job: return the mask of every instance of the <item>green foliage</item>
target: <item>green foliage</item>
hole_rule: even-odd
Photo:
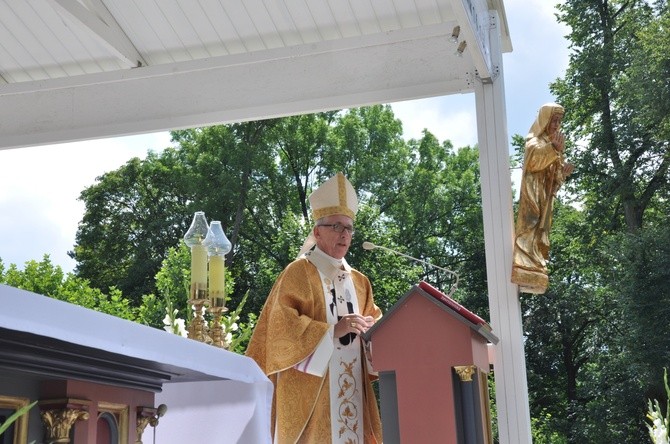
[[[607,319],[613,307],[606,295],[600,290],[599,275],[594,265],[594,259],[598,253],[591,240],[588,226],[583,212],[557,202],[555,206],[555,217],[551,235],[551,254],[550,287],[545,295],[523,297],[522,304],[526,342],[527,370],[532,417],[545,427],[551,427],[562,436],[570,436],[574,421],[570,421],[576,408],[585,403],[589,395],[583,392],[579,382],[591,360],[596,358],[606,346],[602,341],[606,338]]]
[[[647,387],[647,397],[661,398],[665,392],[659,382],[662,378],[662,369],[670,360],[670,337],[667,333],[667,320],[670,316],[670,227],[665,224],[657,227],[648,227],[631,234],[622,234],[612,239],[608,248],[610,260],[619,277],[616,299],[621,309],[621,318],[628,328],[624,339],[629,355],[638,367],[638,376],[643,387]]]
[[[647,2],[622,0],[610,1],[570,0],[558,5],[558,19],[572,29],[568,37],[571,49],[570,63],[564,78],[552,83],[551,90],[566,110],[563,122],[572,143],[567,154],[578,166],[573,176],[580,188],[591,220],[605,230],[636,229],[642,227],[647,209],[656,206],[658,196],[668,196],[670,182],[667,175],[670,164],[670,142],[663,130],[668,120],[667,54],[670,45],[664,25],[668,20],[668,13],[661,8],[656,12]]]
[[[157,293],[162,297],[162,301],[154,303],[157,308],[161,308],[157,313],[165,313],[165,311],[172,313],[175,309],[180,313],[184,313],[183,318],[188,322],[192,317],[192,313],[188,306],[188,300],[190,288],[190,262],[191,258],[189,249],[184,243],[180,243],[179,248],[169,247],[166,259],[163,262],[161,268],[155,276]],[[161,315],[160,319],[153,318],[151,325],[158,327],[162,327],[163,323]]]
[[[28,413],[30,409],[31,409],[36,405],[38,401],[33,401],[33,402],[16,410],[12,415],[10,415],[4,423],[0,424],[0,436],[17,420],[23,415]]]
[[[145,296],[142,314],[142,319],[151,321],[151,325],[168,330],[172,333],[179,333],[179,329],[175,327],[181,318],[187,326],[193,317],[192,307],[188,303],[190,276],[190,250],[183,244],[178,248],[171,248],[156,277],[156,285],[158,292],[162,299],[158,300],[152,296]],[[221,318],[224,339],[230,351],[243,354],[256,322],[257,313],[244,311],[248,296],[248,292],[241,299],[234,310],[223,314]],[[226,284],[227,306],[230,306],[230,296],[235,286],[235,282],[230,271],[226,268]],[[211,327],[212,317],[211,313],[205,310],[205,318]]]
[[[248,292],[242,299],[235,310],[222,317],[222,327],[223,327],[228,350],[241,354],[244,354],[249,340],[252,334],[256,323],[257,317],[256,313],[248,313],[247,321],[243,322],[241,318],[248,295]]]
[[[667,80],[670,76],[670,59],[667,52],[668,43],[670,39],[670,10],[666,7],[645,26],[633,30],[637,49],[631,53],[632,58],[625,71],[622,81],[621,93],[625,100],[635,112],[630,115],[630,119],[638,125],[646,128],[657,137],[656,141],[661,143],[659,152],[666,150],[670,139],[670,85]]]
[[[499,443],[499,431],[498,410],[496,400],[496,394],[495,377],[494,372],[489,372],[487,379],[488,390],[490,411],[491,423],[491,430],[494,443]]]
[[[136,321],[142,324],[158,328],[163,327],[163,320],[166,309],[164,301],[152,294],[143,296],[141,305],[138,307]]]
[[[667,331],[668,277],[670,229],[645,227],[634,234],[624,233],[604,241],[598,232],[594,232],[587,219],[587,213],[558,203],[552,231],[552,250],[549,291],[543,296],[526,297],[522,298],[529,392],[532,418],[572,443],[640,442],[646,432],[639,418],[647,397],[662,396],[662,388],[658,384],[660,369],[668,359],[670,348]]]
[[[11,264],[3,276],[4,283],[8,285],[48,296],[53,296],[57,294],[64,278],[64,274],[61,268],[53,265],[48,255],[44,255],[42,261],[38,262],[33,260],[26,262],[23,270],[19,270],[16,264]]]
[[[554,429],[556,428],[552,425],[553,419],[554,419],[550,413],[543,412],[539,415],[531,418],[532,442],[535,444],[567,444],[568,440]]]
[[[581,363],[574,378],[575,396],[560,398],[560,391],[556,392],[557,397],[567,403],[564,414],[554,411],[554,416],[565,418],[565,429],[572,442],[608,443],[612,442],[633,443],[642,442],[647,432],[640,418],[648,398],[662,399],[665,395],[660,381],[663,367],[670,357],[670,342],[666,323],[670,293],[668,267],[670,260],[670,230],[665,226],[654,227],[647,226],[632,233],[621,233],[611,237],[584,258],[593,260],[594,277],[586,287],[588,299],[574,298],[575,293],[561,293],[560,301],[575,315],[592,321],[588,324],[575,324],[572,330],[576,333],[584,332],[583,336],[570,341],[570,336],[562,338],[556,356],[570,356],[565,350],[576,350],[574,360]],[[556,376],[560,380],[571,372],[560,367]],[[566,318],[563,313],[552,312],[552,316],[562,323]],[[577,267],[578,270],[589,270],[585,264]],[[551,373],[544,372],[543,377],[552,377]],[[550,331],[556,330],[553,324],[549,324]],[[551,387],[545,380],[543,386]]]
[[[185,232],[186,222],[183,216],[183,209],[190,196],[182,191],[187,174],[183,172],[174,152],[168,148],[160,156],[150,153],[146,160],[132,159],[118,170],[107,173],[100,178],[100,184],[90,186],[81,193],[80,199],[86,203],[86,211],[77,231],[77,243],[71,255],[77,262],[76,274],[88,279],[94,287],[104,290],[113,286],[117,287],[137,304],[143,294],[154,293],[154,277],[167,250]]]
[[[348,262],[365,274],[370,280],[373,286],[375,302],[384,312],[391,308],[421,277],[421,268],[409,263],[407,259],[381,250],[366,251],[358,246],[360,240],[367,240],[375,244],[401,251],[405,250],[405,246],[396,245],[397,233],[397,227],[382,224],[380,215],[377,208],[370,206],[364,206],[359,208],[357,216],[355,240],[356,248],[352,248],[347,258]]]
[[[472,310],[484,316],[488,315],[488,304],[485,269],[485,263],[478,151],[467,146],[455,151],[449,142],[440,144],[432,134],[425,132],[422,140],[409,142],[417,155],[407,172],[406,182],[388,207],[388,214],[398,225],[397,244],[406,246],[409,256],[426,259],[460,274],[459,292],[455,296]],[[437,269],[424,266],[420,278],[446,290],[453,284],[452,277]]]
[[[97,289],[90,287],[88,281],[72,274],[64,275],[61,268],[52,264],[49,256],[45,255],[41,262],[31,261],[26,262],[23,270],[18,269],[15,264],[11,264],[6,273],[0,275],[0,282],[15,287],[105,313],[133,321],[137,320],[137,309],[129,299],[123,297],[122,293],[114,287],[110,288],[108,295]]]

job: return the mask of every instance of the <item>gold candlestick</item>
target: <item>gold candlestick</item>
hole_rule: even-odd
[[[209,335],[208,329],[203,314],[203,308],[208,302],[206,298],[204,299],[190,299],[188,302],[194,306],[194,316],[188,328],[188,338],[209,344],[212,344],[212,339]]]
[[[221,320],[222,315],[228,311],[228,309],[224,307],[211,307],[210,311],[213,317],[211,327],[211,333],[212,345],[220,348],[227,349],[228,347],[224,339],[224,332],[222,327]]]

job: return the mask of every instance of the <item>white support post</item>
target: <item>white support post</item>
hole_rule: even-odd
[[[495,349],[494,373],[496,388],[496,401],[498,417],[499,443],[504,444],[531,444],[530,421],[521,312],[518,287],[510,282],[514,227],[512,201],[512,194],[502,60],[498,14],[491,10],[490,38],[494,77],[490,79],[478,79],[475,83],[475,90],[480,161],[485,247],[491,323],[495,333],[500,340]]]

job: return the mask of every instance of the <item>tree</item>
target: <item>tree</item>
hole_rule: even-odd
[[[439,266],[453,270],[460,275],[458,298],[472,310],[486,317],[488,313],[488,299],[484,247],[478,150],[465,146],[456,151],[448,140],[442,144],[429,132],[425,131],[421,140],[410,141],[413,158],[403,178],[406,184],[382,207],[387,208],[387,215],[398,224],[398,233],[396,242],[406,248],[409,255],[432,262]],[[425,266],[420,277],[431,282],[445,291],[455,282],[452,277],[435,268]]]
[[[551,420],[545,423],[574,443],[641,442],[648,438],[643,422],[646,398],[658,386],[659,374],[658,355],[665,356],[669,346],[662,340],[644,339],[652,321],[642,322],[644,311],[660,299],[655,291],[668,291],[662,286],[651,286],[660,276],[651,271],[666,253],[647,240],[650,232],[660,240],[659,224],[667,224],[669,147],[665,124],[667,120],[666,103],[657,99],[664,97],[668,49],[665,1],[652,6],[644,1],[569,0],[558,6],[558,19],[569,26],[572,32],[567,36],[572,51],[566,76],[552,84],[551,89],[565,109],[564,129],[573,142],[569,155],[577,167],[567,188],[581,208],[572,212],[558,204],[552,235],[551,270],[553,284],[545,297],[524,300],[524,318],[532,412],[537,419],[548,413]]]
[[[145,161],[134,157],[116,171],[109,172],[98,178],[98,183],[85,189],[79,197],[85,202],[85,213],[77,231],[74,251],[68,254],[77,261],[75,272],[78,276],[88,279],[91,285],[104,291],[115,286],[139,305],[142,295],[153,293],[155,289],[153,280],[168,249],[189,228],[185,208],[193,198],[188,187],[192,176],[180,158],[182,153],[169,147],[160,156],[150,152]]]
[[[618,276],[617,282],[619,291],[615,294],[615,299],[621,310],[621,318],[627,328],[622,338],[622,343],[629,358],[628,365],[633,368],[639,391],[644,395],[637,398],[635,404],[638,408],[643,409],[647,398],[665,400],[666,394],[662,383],[664,370],[670,360],[670,338],[667,320],[670,315],[670,228],[665,224],[657,226],[650,226],[633,233],[624,233],[612,238],[608,245],[608,255],[614,271]]]
[[[658,154],[662,156],[665,147],[666,157],[670,138],[670,84],[667,80],[670,76],[670,59],[667,54],[668,44],[670,40],[670,8],[666,6],[659,9],[658,15],[654,16],[646,26],[638,28],[635,33],[637,50],[632,52],[630,63],[627,67],[623,77],[621,90],[625,103],[636,112],[629,117],[639,126],[647,129],[654,137]]]
[[[613,300],[606,282],[610,275],[603,276],[599,261],[594,259],[603,252],[599,251],[585,213],[559,201],[555,206],[550,269],[551,281],[548,291],[543,296],[524,296],[522,302],[529,394],[532,417],[543,422],[543,426],[560,434],[570,443],[595,442],[595,436],[584,432],[604,418],[593,415],[589,405],[604,398],[593,386],[584,382],[595,377],[591,373],[601,365],[604,355],[618,346],[611,339],[620,337],[617,331],[621,326],[618,307]],[[600,435],[604,441],[612,435],[606,430],[601,430]]]
[[[86,207],[86,215],[78,233],[75,258],[80,261],[77,273],[102,288],[118,281],[129,285],[118,287],[135,298],[156,290],[152,280],[170,248],[178,248],[193,211],[203,210],[210,220],[220,220],[233,245],[226,264],[237,282],[231,303],[236,304],[248,293],[247,310],[258,313],[277,275],[296,255],[311,226],[307,196],[314,187],[338,171],[343,171],[358,190],[361,203],[357,231],[366,235],[365,239],[382,239],[385,244],[408,246],[410,253],[434,260],[438,265],[456,267],[464,276],[460,289],[472,286],[470,292],[483,310],[486,292],[480,207],[478,161],[475,150],[468,148],[455,152],[448,142],[441,144],[428,132],[421,140],[409,144],[402,139],[402,124],[394,117],[390,106],[376,106],[340,112],[323,113],[172,132],[173,140],[180,145],[141,161],[135,159],[116,171],[103,176],[82,194]],[[390,297],[397,298],[416,280],[414,265],[404,265],[405,269],[397,273],[367,260],[370,256],[355,240],[349,256],[353,266],[366,265],[365,273],[381,277]],[[141,239],[161,250],[140,258],[127,239]],[[406,210],[421,203],[427,209],[418,217]],[[162,189],[168,204],[162,205],[162,193],[148,192]],[[124,276],[130,272],[140,272],[144,266],[143,276]],[[430,231],[430,239],[418,238]],[[392,263],[403,264],[397,257]],[[132,281],[146,284],[133,286]]]
[[[49,256],[45,255],[40,262],[32,260],[25,263],[23,270],[19,270],[15,264],[11,264],[5,273],[0,273],[0,282],[15,287],[98,311],[133,321],[140,321],[137,314],[139,309],[117,289],[112,287],[108,295],[97,289],[90,287],[88,281],[69,273],[65,275],[60,267],[52,264]]]
[[[654,77],[667,74],[667,57],[662,57],[670,48],[670,40],[663,38],[662,20],[667,20],[667,12],[658,19],[652,7],[642,0],[570,0],[558,6],[558,19],[572,28],[568,37],[572,52],[565,78],[552,83],[551,90],[566,109],[564,125],[575,143],[571,155],[578,167],[575,177],[584,191],[584,197],[592,219],[608,230],[616,230],[623,226],[633,231],[643,226],[645,212],[659,193],[667,196],[669,186],[670,144],[662,129],[667,121],[667,101],[662,105],[644,106],[640,115],[637,108],[658,92],[653,86],[664,84],[659,91],[667,95],[667,77]],[[651,55],[653,69],[650,80],[647,64],[648,55]],[[655,105],[658,100],[649,100]]]

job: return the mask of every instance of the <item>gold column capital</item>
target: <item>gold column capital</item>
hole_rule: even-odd
[[[472,377],[477,371],[477,367],[474,365],[469,365],[465,366],[455,366],[454,369],[462,382],[472,382]]]
[[[88,410],[90,402],[86,400],[64,399],[58,399],[56,400],[50,400],[40,401],[41,417],[46,429],[47,443],[52,444],[61,443],[65,444],[70,443],[70,431],[75,422],[79,420],[89,420],[89,414]]]

